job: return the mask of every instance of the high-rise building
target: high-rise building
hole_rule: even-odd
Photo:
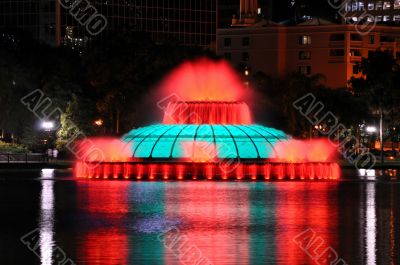
[[[57,45],[63,43],[74,48],[84,46],[88,40],[102,37],[102,33],[95,36],[87,30],[86,23],[94,13],[104,16],[106,23],[105,31],[115,29],[126,28],[149,33],[156,43],[171,41],[190,46],[194,45],[209,48],[215,47],[217,20],[217,0],[111,0],[2,0],[0,4],[0,29],[8,28],[30,32],[34,38]],[[223,5],[221,10],[226,9]]]
[[[147,32],[157,44],[170,41],[189,46],[201,46],[205,48],[215,49],[217,27],[224,28],[231,26],[233,16],[242,17],[246,7],[252,8],[255,17],[272,18],[272,0],[158,0],[17,0],[1,0],[0,5],[0,28],[18,29],[30,32],[34,38],[56,45],[63,44],[78,49],[84,49],[90,40],[102,38],[104,32],[124,28]],[[103,15],[106,21],[105,31],[95,36],[88,31],[86,22],[90,20],[91,15],[96,14]]]
[[[52,44],[56,43],[56,18],[55,14],[56,8],[56,0],[2,0],[0,3],[0,29],[5,29],[29,32],[34,39],[38,39],[47,43]]]
[[[191,46],[195,45],[207,48],[215,46],[216,32],[216,24],[217,0],[168,0],[164,1],[150,0],[136,0],[118,1],[102,0],[100,1],[88,1],[97,11],[97,12],[105,17],[107,21],[106,31],[114,29],[127,28],[149,33],[156,43],[161,43],[167,41],[173,41],[185,45]],[[73,13],[78,14],[78,16],[85,16],[90,10],[83,3],[80,8],[62,9],[61,16],[61,35],[65,43],[81,45],[86,39],[101,38],[101,34],[95,37],[90,35],[85,26],[78,22],[76,18],[70,14]]]

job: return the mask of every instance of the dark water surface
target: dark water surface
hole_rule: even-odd
[[[73,179],[68,171],[43,170],[39,172],[0,173],[0,264],[57,264],[61,259],[67,264],[120,264],[249,264],[331,264],[318,257],[322,254],[330,260],[342,258],[338,264],[400,264],[400,178],[376,182],[373,172],[369,172],[370,177],[363,180],[348,180],[336,182],[209,182],[205,181],[185,182],[86,181]],[[32,231],[25,239],[26,245],[21,242],[21,237]]]

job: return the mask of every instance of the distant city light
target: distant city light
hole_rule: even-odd
[[[245,70],[244,74],[245,72],[245,76],[249,76],[249,70]]]
[[[366,131],[370,133],[373,133],[377,131],[377,128],[373,126],[368,126],[367,128],[366,126]]]
[[[50,130],[54,128],[54,123],[50,121],[44,121],[43,123],[42,121],[41,127],[46,130]]]

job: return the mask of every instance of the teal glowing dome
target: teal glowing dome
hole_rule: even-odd
[[[271,158],[274,154],[274,147],[277,142],[287,140],[288,136],[283,132],[275,129],[255,124],[245,125],[199,124],[157,124],[151,126],[135,129],[130,132],[123,137],[124,142],[130,143],[132,156],[133,158],[144,159],[168,160],[175,159],[192,159],[202,155],[198,155],[198,149],[203,150],[204,153],[214,153],[215,159],[266,159]]]

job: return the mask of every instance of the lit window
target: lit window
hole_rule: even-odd
[[[224,41],[224,46],[227,47],[231,47],[231,38],[225,38]]]
[[[374,2],[369,2],[368,5],[368,10],[374,10],[375,8]]]
[[[389,1],[385,1],[383,5],[383,8],[384,10],[391,9],[391,3]]]
[[[311,43],[311,36],[302,35],[304,36],[300,36],[299,39],[299,44],[304,45],[310,45]]]
[[[383,18],[383,20],[384,22],[391,21],[391,16],[389,15],[385,15]]]
[[[306,75],[310,75],[311,73],[311,66],[299,66],[299,73]]]
[[[309,51],[299,51],[299,60],[307,60],[311,59],[311,52]]]
[[[382,1],[378,1],[377,3],[376,1],[376,10],[382,10],[383,8],[383,2]]]
[[[394,9],[400,9],[400,0],[395,0],[394,3]]]
[[[257,13],[259,16],[262,12],[262,9],[260,8],[257,9]]]

